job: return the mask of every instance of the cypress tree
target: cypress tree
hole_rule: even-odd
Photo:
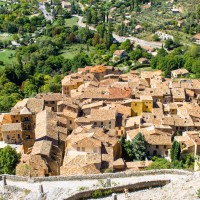
[[[180,156],[181,148],[180,149],[180,144],[176,141],[174,141],[172,146],[171,153],[171,161],[174,162],[174,161],[179,160]]]

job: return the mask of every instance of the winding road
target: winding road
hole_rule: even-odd
[[[142,46],[146,46],[154,48],[162,48],[162,43],[160,42],[153,42],[147,41],[140,39],[139,39],[135,37],[126,37],[117,35],[113,33],[113,37],[119,42],[121,42],[119,43],[123,42],[128,39],[131,41],[132,41]],[[86,24],[81,21],[83,21],[83,17],[78,15],[73,15],[73,16],[78,18],[78,23],[76,24],[80,27],[86,27]],[[87,27],[91,30],[97,30],[94,27],[90,26]]]

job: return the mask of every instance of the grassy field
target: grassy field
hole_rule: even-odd
[[[87,51],[87,45],[85,44],[74,44],[72,45],[66,45],[64,48],[64,50],[62,50],[61,55],[65,58],[69,59],[73,59],[78,53],[80,53],[81,48],[82,50],[83,51]],[[93,51],[94,48],[93,47],[89,47],[89,50],[92,51]]]
[[[72,27],[73,25],[77,25],[78,19],[77,17],[72,17],[68,19],[65,19],[65,25],[68,27]]]
[[[5,50],[1,51],[0,52],[0,61],[3,61],[5,65],[6,64],[9,64],[15,61],[16,60],[15,55],[15,50],[7,50],[7,49],[4,51]]]

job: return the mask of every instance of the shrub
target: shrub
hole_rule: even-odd
[[[112,190],[107,190],[103,191],[101,190],[97,190],[92,193],[92,198],[96,198],[94,199],[98,198],[108,196],[112,194]]]
[[[200,188],[199,188],[196,193],[198,197],[199,199],[200,197]]]
[[[94,199],[102,197],[102,195],[103,195],[101,190],[97,190],[92,193],[92,198],[96,198]]]
[[[103,192],[103,196],[108,196],[112,194],[112,190],[107,190]]]
[[[157,158],[154,162],[147,167],[148,170],[159,169],[170,169],[171,167],[171,163],[167,160],[163,158]]]

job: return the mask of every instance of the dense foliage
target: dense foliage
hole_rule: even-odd
[[[20,156],[17,154],[16,150],[9,146],[8,146],[4,147],[4,148],[0,150],[0,173],[3,174],[15,174],[15,170],[16,166],[19,161]]]
[[[190,154],[189,154],[184,157],[179,159],[180,160],[176,160],[172,162],[171,162],[168,160],[164,158],[153,157],[152,159],[153,161],[154,162],[147,167],[148,170],[159,169],[182,169],[193,170],[194,168],[194,156]]]
[[[199,49],[200,47],[194,44],[195,45],[193,45],[189,47],[180,47],[175,49],[171,52],[168,53],[165,49],[162,49],[158,50],[158,54],[154,57],[151,60],[151,67],[154,69],[159,69],[163,71],[165,76],[169,77],[171,73],[171,71],[180,68],[185,68],[190,72],[194,74],[196,78],[200,77],[200,53]]]
[[[142,133],[138,133],[132,141],[126,141],[124,137],[121,138],[121,142],[122,148],[123,157],[128,160],[145,160],[146,154],[146,142],[144,136],[143,137]]]

